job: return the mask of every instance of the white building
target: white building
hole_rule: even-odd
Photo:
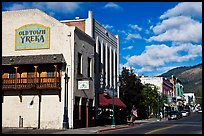
[[[140,79],[142,84],[148,84],[146,83],[152,84],[158,87],[158,89],[159,93],[163,93],[162,92],[163,78],[161,77],[146,77],[144,76],[140,77]]]
[[[185,97],[184,105],[189,105],[194,106],[195,104],[195,97],[194,93],[184,93],[184,99]]]
[[[119,37],[118,35],[114,35],[104,28],[100,23],[96,21],[93,17],[92,11],[88,11],[88,18],[86,19],[81,19],[77,16],[75,20],[62,20],[61,22],[66,24],[70,26],[76,26],[80,28],[83,31],[96,40],[95,51],[95,65],[96,63],[95,69],[95,73],[97,76],[95,77],[95,81],[98,86],[99,87],[100,85],[100,79],[104,82],[104,84],[103,82],[104,87],[112,88],[116,89],[116,85],[119,80]],[[117,94],[119,98],[119,91],[117,91]],[[98,90],[101,88],[96,88]]]
[[[67,111],[69,128],[92,126],[92,122],[94,118],[92,111],[94,104],[95,91],[94,82],[94,50],[95,40],[75,26],[68,26],[41,11],[37,9],[24,10],[8,11],[2,12],[2,93],[2,127],[18,127],[51,128],[62,128],[65,123],[66,126],[66,113]],[[80,86],[88,88],[83,91],[78,89],[79,81],[89,81]],[[66,73],[69,79],[65,84],[65,77]]]
[[[95,77],[95,81],[96,99],[95,100],[96,110],[99,103],[99,108],[100,106],[99,102],[100,96],[97,94],[105,92],[103,91],[107,89],[108,89],[108,92],[112,92],[109,90],[115,90],[115,94],[117,94],[118,99],[119,97],[119,87],[117,84],[119,81],[119,37],[118,35],[114,35],[111,33],[106,29],[98,22],[97,22],[93,16],[93,15],[92,11],[88,11],[88,18],[86,19],[80,19],[80,17],[77,17],[73,20],[62,20],[61,22],[68,25],[69,26],[76,26],[93,38],[96,40],[96,43],[94,51],[95,51],[95,72],[94,70]],[[97,117],[97,112],[96,114],[96,119]]]

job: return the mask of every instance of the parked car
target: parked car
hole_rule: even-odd
[[[188,112],[187,112],[184,110],[182,110],[181,113],[182,113],[182,117],[187,117],[188,116]]]
[[[174,110],[176,111],[170,111],[168,115],[168,120],[170,120],[177,119],[175,120],[182,118],[182,113],[180,111]]]
[[[198,113],[202,113],[202,109],[200,109],[199,108]]]
[[[187,115],[190,116],[190,110],[188,109],[183,110],[186,111]]]

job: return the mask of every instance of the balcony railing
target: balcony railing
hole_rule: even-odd
[[[16,78],[18,79],[12,78],[2,78],[2,88],[3,90],[14,89],[60,89],[61,87],[61,78],[59,77],[36,77],[38,78],[31,77],[27,77],[29,78]]]

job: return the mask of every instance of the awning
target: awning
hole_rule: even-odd
[[[106,94],[99,94],[99,107],[112,107],[112,97],[110,95]],[[114,98],[114,106],[118,108],[126,108],[126,106],[119,98],[115,97]]]

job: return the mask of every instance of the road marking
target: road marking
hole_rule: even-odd
[[[159,131],[170,128],[177,126],[178,125],[173,125],[166,127],[153,130],[145,133],[145,134],[149,134]]]

